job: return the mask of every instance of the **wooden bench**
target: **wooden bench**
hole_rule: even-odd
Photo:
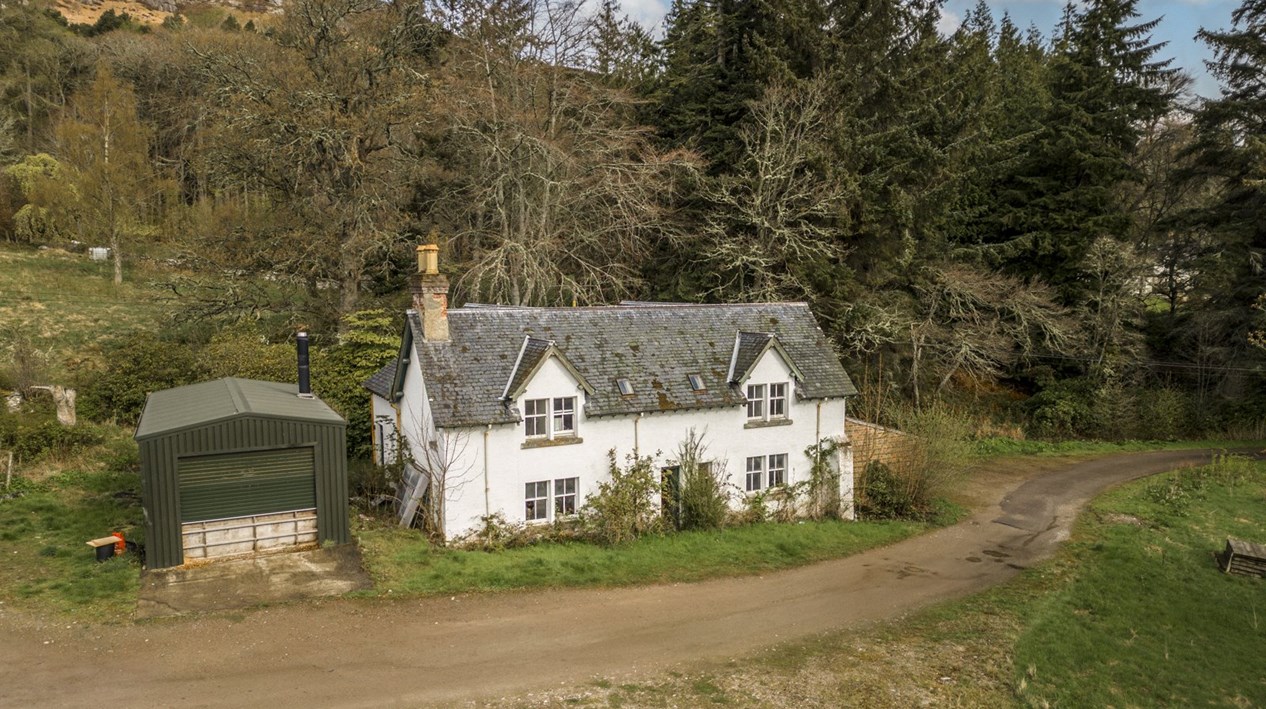
[[[1266,578],[1266,547],[1246,541],[1228,538],[1225,550],[1218,557],[1219,566],[1226,573],[1255,576]]]

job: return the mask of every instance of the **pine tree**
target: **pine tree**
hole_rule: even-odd
[[[1194,213],[1193,228],[1206,230],[1221,252],[1216,267],[1205,270],[1197,296],[1202,305],[1193,327],[1216,332],[1231,361],[1246,354],[1250,331],[1260,327],[1261,311],[1254,308],[1266,295],[1266,281],[1262,275],[1262,264],[1266,254],[1266,0],[1246,0],[1232,13],[1233,28],[1223,31],[1201,30],[1198,36],[1214,50],[1216,58],[1207,65],[1222,84],[1220,97],[1204,102],[1196,116],[1196,180],[1211,180],[1217,192],[1210,205]]]
[[[619,0],[602,0],[598,13],[590,20],[588,34],[592,55],[590,62],[591,68],[616,86],[642,92],[648,91],[659,69],[659,48],[649,32],[627,15],[622,15]]]
[[[737,133],[739,123],[749,114],[749,104],[760,98],[771,83],[809,78],[823,62],[825,9],[819,0],[675,0],[666,20],[668,28],[664,42],[665,66],[656,95],[661,110],[657,120],[662,137],[675,146],[695,144],[712,164],[713,172],[723,172],[738,159],[741,149]]]
[[[995,213],[994,252],[1011,271],[1028,278],[1043,278],[1055,284],[1066,304],[1081,304],[1088,295],[1087,272],[1082,266],[1092,243],[1101,238],[1123,238],[1129,230],[1131,216],[1114,194],[1120,185],[1134,178],[1130,160],[1138,139],[1139,124],[1169,112],[1174,100],[1169,62],[1154,58],[1164,45],[1151,42],[1150,34],[1159,20],[1131,24],[1137,17],[1136,0],[1096,0],[1080,10],[1068,5],[1049,66],[1050,107],[1025,163],[1001,185],[999,211]]]

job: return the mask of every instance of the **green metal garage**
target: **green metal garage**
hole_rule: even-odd
[[[326,404],[294,384],[227,378],[150,393],[135,435],[140,451],[143,502],[146,524],[146,566],[152,569],[176,566],[201,560],[310,546],[324,542],[345,543],[349,540],[345,432],[347,423]]]

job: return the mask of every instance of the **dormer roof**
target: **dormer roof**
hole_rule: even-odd
[[[541,339],[526,335],[514,367],[507,382],[501,398],[506,401],[512,400],[518,397],[544,363],[554,357],[587,393],[593,394],[593,388],[579,371],[555,345],[553,341]]]
[[[777,336],[772,333],[740,332],[736,333],[727,381],[731,384],[740,385],[747,380],[756,364],[762,360],[766,353],[772,350],[778,354],[791,372],[792,376],[798,383],[804,381],[804,376],[780,342]]]

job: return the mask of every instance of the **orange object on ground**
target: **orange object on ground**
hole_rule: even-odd
[[[115,543],[115,555],[124,555],[126,552],[126,544],[124,536],[121,532],[115,532],[111,535],[119,540]]]

